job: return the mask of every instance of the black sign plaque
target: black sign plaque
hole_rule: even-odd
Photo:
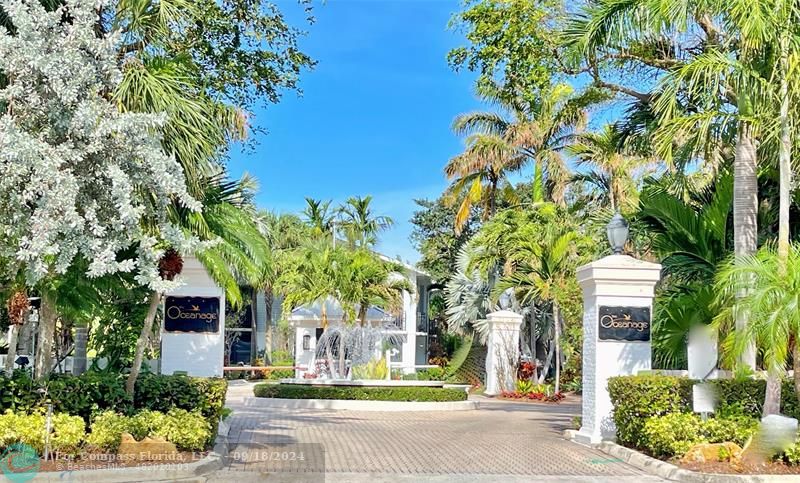
[[[649,307],[631,307],[609,306],[600,306],[598,315],[599,319],[598,338],[602,340],[625,341],[650,341],[651,316]]]
[[[219,332],[220,308],[220,299],[216,297],[179,297],[167,296],[165,302],[165,312],[164,331],[171,332],[214,333]]]

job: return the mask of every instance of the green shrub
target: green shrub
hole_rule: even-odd
[[[126,416],[112,411],[106,411],[96,416],[90,427],[90,433],[87,435],[86,442],[90,445],[107,451],[116,452],[121,441],[121,435],[125,432],[132,433],[132,419]]]
[[[758,420],[750,417],[742,416],[727,418],[710,418],[704,421],[697,415],[688,413],[672,413],[662,416],[650,417],[645,421],[642,432],[642,446],[652,455],[658,457],[666,457],[681,456],[693,446],[700,443],[711,443],[734,442],[741,446],[758,430]]]
[[[783,461],[792,466],[800,465],[800,442],[796,442],[784,451],[784,452],[780,457]]]
[[[89,423],[93,413],[111,410],[129,415],[140,409],[148,409],[166,412],[174,408],[200,411],[213,424],[220,419],[224,405],[228,382],[221,378],[196,378],[183,375],[168,375],[142,374],[137,381],[133,399],[126,395],[124,388],[126,375],[108,372],[88,371],[80,376],[52,374],[45,381],[34,381],[28,372],[19,370],[10,378],[0,375],[0,412],[9,409],[29,412],[37,408],[44,408],[48,399],[52,401],[55,411],[83,417]]]
[[[272,351],[270,359],[271,359],[271,365],[280,366],[284,365],[289,366],[293,366],[294,362],[291,354],[287,351]]]
[[[437,402],[450,401],[460,401],[468,399],[465,391],[458,389],[447,389],[431,387],[370,387],[348,386],[311,386],[288,384],[259,384],[254,387],[254,393],[256,397],[295,399],[330,399],[353,400],[394,401],[433,401]]]
[[[154,427],[150,435],[162,436],[168,441],[174,443],[179,450],[194,451],[198,451],[204,449],[211,436],[211,424],[198,412],[191,412],[180,409],[172,409],[161,419],[157,419]]]
[[[417,372],[417,380],[434,381],[442,381],[446,376],[446,369],[439,367],[434,367],[432,368],[424,369]]]
[[[161,411],[149,410],[142,410],[134,415],[130,420],[129,432],[136,440],[140,440],[147,436],[156,435],[162,427],[166,425],[167,415]]]
[[[197,451],[205,449],[211,436],[211,424],[202,414],[179,409],[173,409],[166,413],[150,410],[144,410],[131,417],[109,411],[99,414],[91,425],[91,431],[86,439],[87,444],[112,452],[118,450],[122,433],[126,432],[131,434],[135,439],[140,440],[147,436],[159,436],[175,444],[178,449],[189,451]]]
[[[262,371],[266,379],[273,380],[277,380],[290,378],[294,378],[295,373],[294,369],[266,369]]]
[[[683,413],[672,413],[667,415],[647,418],[642,427],[640,443],[650,454],[656,457],[669,457],[682,455],[696,444],[704,441],[701,435],[701,421],[699,417],[693,414]]]
[[[46,418],[43,412],[28,413],[14,412],[8,410],[0,416],[0,447],[6,447],[11,444],[19,442],[31,446],[41,454],[44,450],[45,442]],[[52,432],[50,438],[50,447],[52,451],[70,454],[76,454],[85,437],[85,423],[81,417],[56,412],[52,417]]]
[[[642,448],[643,438],[642,432],[646,418],[674,413],[689,412],[691,408],[692,381],[684,378],[655,375],[643,375],[641,376],[627,376],[610,378],[608,382],[608,388],[611,401],[614,407],[613,412],[614,421],[617,428],[617,439],[621,444],[638,448]]]

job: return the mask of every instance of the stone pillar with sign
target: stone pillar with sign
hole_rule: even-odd
[[[164,301],[164,319],[161,332],[161,373],[170,375],[177,372],[200,377],[223,377],[225,342],[225,298],[223,289],[216,284],[199,261],[193,257],[186,257],[180,277],[184,284],[173,291],[166,294]]]
[[[650,336],[654,288],[660,277],[661,265],[638,260],[626,255],[612,255],[581,267],[577,271],[578,282],[582,286],[584,301],[584,316],[582,412],[582,425],[576,436],[576,440],[593,445],[608,439],[614,439],[616,430],[612,414],[613,409],[607,387],[608,379],[615,376],[632,375],[651,369],[651,349]]]

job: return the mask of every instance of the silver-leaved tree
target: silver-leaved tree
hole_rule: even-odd
[[[55,319],[53,295],[46,289],[47,283],[82,261],[90,278],[121,272],[133,273],[137,282],[161,293],[172,283],[159,277],[158,262],[166,247],[189,251],[193,242],[167,220],[166,208],[173,199],[195,211],[202,206],[187,193],[183,171],[177,162],[162,151],[160,134],[165,118],[155,114],[120,113],[111,97],[121,78],[116,34],[98,36],[96,26],[102,1],[68,0],[58,9],[49,13],[38,1],[3,0],[0,4],[14,26],[13,31],[0,31],[0,256],[9,278],[23,273],[29,286],[38,287],[43,294],[36,358],[37,377],[49,372]]]

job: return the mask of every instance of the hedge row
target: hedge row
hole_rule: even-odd
[[[465,391],[458,389],[450,389],[427,387],[370,387],[348,386],[311,386],[288,384],[259,384],[254,387],[254,393],[256,397],[291,399],[328,399],[351,400],[440,402],[453,401],[462,401],[468,399]]]
[[[64,375],[53,375],[42,381],[32,379],[28,372],[19,370],[10,378],[0,375],[0,414],[8,409],[21,412],[26,412],[45,407],[48,399],[53,403],[54,411],[82,417],[87,424],[91,423],[93,415],[101,411],[110,410],[128,415],[144,409],[167,412],[173,409],[183,409],[189,411],[200,411],[212,427],[212,435],[216,433],[217,424],[223,412],[228,382],[220,378],[197,378],[180,375],[143,374],[138,378],[132,398],[125,393],[125,374],[89,371],[80,376]]]
[[[644,427],[646,418],[674,413],[692,413],[692,386],[697,382],[687,378],[656,375],[616,377],[609,379],[608,386],[610,396],[614,409],[614,419],[617,429],[617,439],[621,444],[642,449],[645,445]],[[717,412],[724,415],[733,414],[742,414],[758,417],[762,410],[766,384],[765,380],[749,379],[727,379],[707,381],[716,388],[717,404]],[[789,417],[800,418],[800,406],[792,381],[784,381],[782,392],[781,412]]]

